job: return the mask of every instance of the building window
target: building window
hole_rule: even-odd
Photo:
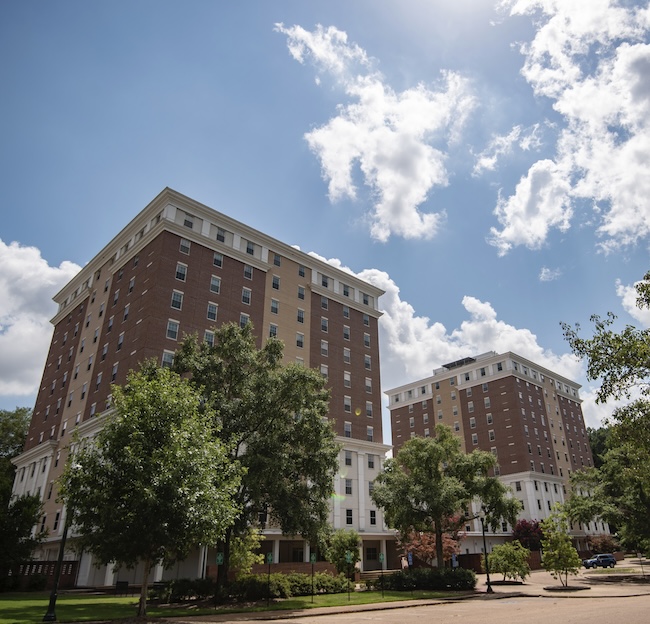
[[[470,428],[474,429],[475,427],[476,429],[476,419],[473,417],[472,416],[469,420]]]
[[[328,378],[328,365],[324,364],[321,364],[320,369],[321,374],[323,377],[323,378],[327,380]]]
[[[280,279],[279,277],[274,275],[272,278],[272,288],[276,290],[279,290],[280,288]]]
[[[376,525],[377,521],[376,516],[376,510],[369,510],[370,514],[370,525]],[[371,548],[367,548],[367,558],[370,559],[371,557],[371,551],[376,551],[376,549]],[[373,552],[373,559],[376,559],[376,552]]]
[[[369,355],[365,355],[364,358],[364,366],[366,370],[371,370],[371,356]]]
[[[348,495],[352,495],[352,479],[347,479],[346,477],[345,482],[345,494]]]
[[[217,229],[216,240],[220,242],[225,242],[225,237],[226,231],[222,228],[218,227]]]
[[[124,341],[124,332],[122,332],[119,336],[116,350],[119,351],[120,351],[123,345]]]
[[[246,248],[246,253],[250,255],[254,255],[255,251],[255,246],[253,242],[251,241],[247,241]]]
[[[495,439],[495,434],[494,430],[489,430],[489,439],[490,441],[494,441]]]
[[[493,423],[493,418],[492,413],[487,413],[486,416],[486,420],[488,425],[492,425]]]
[[[214,252],[213,261],[213,266],[220,268],[224,267],[223,266],[223,256],[222,254],[218,252]]]
[[[328,298],[323,296],[321,298],[321,308],[327,310],[328,308]]]
[[[305,298],[305,288],[301,286],[298,286],[298,298],[302,300],[306,299]]]
[[[369,305],[370,303],[370,299],[368,294],[364,293],[362,293],[362,301],[364,305]]]
[[[366,437],[367,435],[367,441],[372,442],[374,441],[374,428],[371,426],[367,426],[367,432]]]
[[[99,388],[102,380],[102,374],[103,373],[99,372],[96,378],[95,388],[96,392]]]
[[[240,313],[240,319],[239,323],[241,328],[243,328],[248,324],[250,319],[249,315],[244,313]]]
[[[345,465],[347,466],[351,466],[352,464],[352,452],[348,450],[346,450],[345,453]]]
[[[182,310],[183,297],[183,293],[179,291],[173,291],[171,301],[171,307],[178,310]]]
[[[218,308],[217,304],[213,303],[208,303],[207,310],[207,319],[212,321],[216,321],[217,317],[217,312]]]
[[[177,280],[182,281],[186,281],[187,273],[187,265],[181,263],[177,263],[175,276]]]
[[[365,313],[363,315],[363,322],[364,326],[369,326],[369,315]]]
[[[348,525],[352,525],[353,523],[353,510],[351,509],[346,509],[346,524]]]
[[[373,407],[372,402],[368,401],[366,401],[366,416],[370,418],[374,417],[373,416]]]
[[[471,413],[474,411],[474,406],[473,401],[469,401],[468,404],[468,412]]]
[[[486,408],[490,408],[491,406],[490,397],[485,397],[484,400],[484,407]]]
[[[344,396],[344,411],[347,413],[351,413],[351,397],[347,396]]]
[[[454,424],[454,430],[455,432],[459,432],[460,430],[460,426],[458,421],[455,421]]]
[[[321,317],[321,331],[326,332],[328,332],[328,319],[324,317]]]
[[[211,276],[210,287],[210,292],[217,294],[221,293],[220,292],[221,283],[221,279],[218,277],[214,275]]]
[[[210,347],[214,347],[215,335],[214,331],[209,330],[205,330],[204,335],[204,342],[207,343]]]
[[[167,325],[167,329],[166,334],[167,338],[174,340],[178,340],[179,326],[179,322],[171,320],[169,320]]]
[[[279,301],[272,298],[271,303],[271,313],[276,314],[280,313],[279,312]]]
[[[344,421],[344,437],[349,438],[351,438],[352,428],[352,423],[348,421]]]
[[[324,288],[328,288],[329,286],[329,277],[325,275],[321,275],[321,284]]]
[[[242,303],[247,304],[245,305],[250,305],[251,301],[251,293],[252,293],[251,289],[247,288],[243,288],[242,291]]]
[[[365,380],[365,389],[367,393],[372,393],[372,379],[368,377],[366,377]]]
[[[115,363],[112,368],[111,379],[112,383],[113,382],[116,380],[118,367],[118,363]]]
[[[303,265],[299,265],[298,269],[298,273],[300,277],[305,277],[305,268]]]
[[[128,291],[130,294],[133,290],[134,289],[135,277],[134,277],[130,279],[129,284]]]
[[[350,308],[347,306],[343,306],[342,311],[343,309],[343,317],[347,319],[351,318],[350,317]]]
[[[328,342],[324,340],[321,340],[321,355],[324,356],[328,356]]]
[[[271,323],[269,327],[269,337],[277,337],[278,328],[276,324]]]
[[[281,266],[281,257],[279,254],[275,253],[273,255],[273,264],[278,267]]]
[[[302,333],[297,333],[296,336],[296,345],[299,349],[304,347],[304,334]]]
[[[190,229],[193,229],[194,220],[193,216],[186,213],[184,219],[184,226]]]
[[[478,434],[474,433],[472,435],[472,441],[473,445],[477,445],[478,443]]]
[[[351,373],[347,371],[344,371],[343,378],[345,388],[346,387],[351,387]]]
[[[298,309],[297,312],[297,322],[303,324],[304,324],[304,310],[300,309]]]
[[[245,264],[247,265],[244,265],[244,278],[247,279],[251,280],[253,276],[253,267],[249,265]]]
[[[184,254],[189,255],[190,253],[190,248],[191,244],[189,240],[182,238],[180,241],[179,251]]]
[[[123,322],[127,320],[128,318],[130,308],[130,304],[127,304],[124,309],[123,318]]]
[[[351,352],[349,348],[344,348],[343,351],[343,357],[344,363],[349,364],[351,363]]]
[[[375,465],[375,456],[372,454],[368,454],[367,457],[367,465],[369,469],[374,469]]]
[[[343,296],[348,297],[350,296],[350,288],[347,284],[343,284],[342,286],[342,290]]]

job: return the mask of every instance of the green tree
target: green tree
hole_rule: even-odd
[[[265,539],[260,530],[251,526],[247,533],[234,537],[231,543],[231,550],[230,559],[231,567],[235,570],[238,577],[250,573],[254,564],[264,564],[264,555],[259,553],[260,544]]]
[[[587,431],[590,447],[591,448],[594,462],[594,467],[599,468],[603,465],[605,454],[608,448],[607,444],[611,433],[611,428],[603,426],[599,428],[594,428],[588,427]]]
[[[360,560],[360,549],[362,542],[360,536],[356,531],[352,530],[339,529],[332,534],[327,547],[327,560],[334,565],[339,573],[349,574]]]
[[[496,465],[496,459],[492,453],[476,450],[468,454],[462,452],[460,439],[446,426],[437,424],[434,438],[415,437],[407,441],[394,458],[389,459],[385,462],[383,471],[376,478],[372,496],[375,503],[384,510],[386,522],[390,526],[399,530],[404,537],[413,532],[434,532],[436,539],[436,558],[440,567],[444,565],[443,533],[458,527],[449,526],[449,521],[455,517],[459,518],[458,522],[463,524],[473,499],[479,498],[485,511],[487,524],[494,530],[503,518],[513,525],[521,505],[518,500],[509,496],[510,490],[496,478],[488,475],[490,469]]]
[[[598,471],[587,471],[587,476],[573,475],[574,490],[570,502],[570,516],[587,521],[586,514],[588,510],[616,525],[623,540],[629,547],[644,545],[650,547],[650,526],[647,522],[650,512],[650,464],[647,460],[650,452],[650,329],[638,329],[628,324],[620,331],[615,331],[616,316],[609,312],[607,317],[591,316],[595,327],[592,338],[584,338],[579,335],[580,327],[563,324],[564,334],[575,354],[586,360],[588,379],[602,381],[596,400],[603,404],[609,399],[631,399],[630,403],[616,410],[606,422],[609,428],[606,444],[609,450],[603,456],[603,462]],[[639,309],[650,308],[650,271],[636,286]],[[592,501],[580,500],[580,489],[590,493]]]
[[[30,558],[32,553],[45,536],[42,532],[32,535],[34,526],[38,523],[42,509],[39,497],[34,495],[17,497],[13,501],[11,498],[16,469],[11,460],[21,453],[28,430],[31,417],[31,409],[17,407],[14,411],[0,410],[0,578],[4,576],[13,565]]]
[[[231,461],[225,448],[205,426],[204,418],[212,416],[209,411],[201,412],[201,397],[186,380],[169,370],[147,363],[139,373],[130,373],[125,386],[112,388],[115,416],[111,416],[94,440],[79,441],[66,466],[62,481],[61,494],[79,534],[80,545],[94,554],[104,565],[113,562],[130,567],[143,562],[143,576],[138,615],[145,616],[149,572],[160,561],[166,566],[184,558],[196,544],[215,544],[235,519],[236,509],[232,499],[240,480],[240,468]]]
[[[528,561],[531,552],[521,544],[518,540],[514,541],[495,546],[489,554],[489,563],[491,572],[503,574],[503,580],[510,579],[524,581],[526,577],[530,575],[530,568]],[[483,554],[482,563],[483,569],[485,569],[485,557]]]
[[[577,575],[582,563],[577,550],[573,547],[569,531],[569,519],[567,514],[557,508],[553,513],[541,523],[544,534],[542,542],[543,550],[543,566],[553,577],[558,579],[563,586],[568,586],[568,574]]]
[[[239,512],[234,525],[228,528],[220,548],[224,555],[224,563],[219,574],[219,583],[228,578],[232,538],[247,534],[251,526],[264,526],[268,523],[279,527],[285,534],[300,535],[318,544],[328,531],[329,501],[333,491],[333,479],[338,467],[338,447],[332,427],[326,419],[329,409],[329,394],[325,387],[325,381],[319,372],[293,363],[282,365],[283,343],[272,337],[258,350],[250,322],[242,328],[232,322],[215,329],[214,345],[198,341],[196,336],[185,338],[175,357],[174,367],[179,373],[190,374],[191,382],[202,391],[206,405],[212,409],[212,431],[214,436],[229,442],[231,460],[244,466],[246,470],[235,497]]]

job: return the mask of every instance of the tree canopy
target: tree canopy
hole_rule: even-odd
[[[572,475],[573,491],[568,508],[572,518],[587,521],[587,514],[592,513],[616,524],[623,540],[630,547],[643,545],[650,549],[650,529],[646,520],[650,515],[650,388],[650,329],[640,329],[628,325],[618,332],[613,329],[617,317],[610,312],[605,319],[592,315],[595,328],[592,338],[584,338],[579,335],[580,327],[563,324],[565,336],[576,355],[586,359],[589,379],[601,379],[597,400],[604,403],[609,399],[630,399],[630,403],[614,411],[607,423],[606,450],[599,469],[588,471],[583,475]],[[641,309],[650,308],[650,271],[635,286],[637,293],[637,306]],[[581,497],[580,490],[591,496],[590,500]]]
[[[28,430],[31,416],[31,409],[17,407],[14,411],[0,410],[0,578],[4,576],[12,566],[30,558],[33,551],[44,538],[44,534],[40,533],[31,534],[41,515],[42,507],[39,496],[34,495],[17,497],[13,501],[11,498],[16,469],[11,460],[21,453]]]
[[[339,529],[331,535],[327,549],[327,559],[330,563],[334,564],[338,572],[348,574],[355,568],[356,563],[360,561],[360,550],[362,541],[359,535],[356,531],[352,530]]]
[[[228,323],[216,328],[214,343],[200,342],[195,335],[185,339],[175,356],[174,370],[189,375],[192,384],[202,392],[206,406],[211,410],[211,428],[214,436],[228,442],[231,460],[240,463],[246,470],[235,495],[238,513],[235,523],[227,532],[223,543],[224,567],[219,579],[227,578],[231,538],[246,534],[250,527],[269,524],[279,526],[284,534],[299,535],[320,543],[328,531],[329,501],[333,491],[333,479],[338,467],[339,450],[331,424],[326,419],[329,408],[329,395],[321,373],[295,363],[282,364],[283,343],[275,338],[269,338],[261,349],[257,348],[251,324],[239,325]]]
[[[148,364],[138,373],[130,373],[125,386],[112,388],[115,412],[95,438],[77,441],[62,478],[61,495],[79,535],[80,545],[94,554],[101,563],[115,562],[131,567],[142,561],[144,570],[138,616],[146,613],[147,579],[152,566],[159,562],[167,566],[186,557],[197,544],[215,544],[233,522],[237,511],[233,498],[240,480],[240,467],[231,460],[225,447],[204,424],[212,413],[201,405],[201,397],[188,382],[172,371]]]
[[[436,536],[436,557],[440,568],[444,564],[443,533],[456,527],[449,526],[450,519],[457,517],[463,524],[473,499],[479,499],[484,508],[488,525],[495,529],[502,518],[514,525],[520,505],[518,500],[509,496],[510,490],[495,477],[489,476],[489,470],[496,465],[496,458],[489,452],[478,450],[468,453],[462,452],[460,440],[448,426],[438,424],[433,438],[414,437],[406,442],[395,457],[387,460],[382,471],[376,479],[372,497],[376,504],[384,510],[385,518],[388,525],[399,530],[404,537],[412,531],[434,532]]]

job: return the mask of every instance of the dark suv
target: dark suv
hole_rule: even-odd
[[[613,568],[616,564],[616,558],[611,554],[598,554],[588,559],[583,560],[583,564],[585,568],[594,568],[599,566],[604,568],[611,567]]]

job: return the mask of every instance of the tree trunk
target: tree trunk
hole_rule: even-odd
[[[137,617],[146,617],[146,610],[148,590],[148,579],[149,575],[152,565],[150,559],[146,558],[144,561],[143,580],[142,578],[141,590],[137,613]]]
[[[443,568],[445,564],[444,563],[443,535],[442,526],[442,522],[435,522],[436,551],[437,564],[438,568]]]
[[[230,564],[230,545],[233,532],[231,527],[226,532],[223,541],[218,542],[217,546],[217,550],[223,552],[223,563],[218,566],[216,589],[216,595],[219,595],[221,591],[228,583],[228,575]]]

